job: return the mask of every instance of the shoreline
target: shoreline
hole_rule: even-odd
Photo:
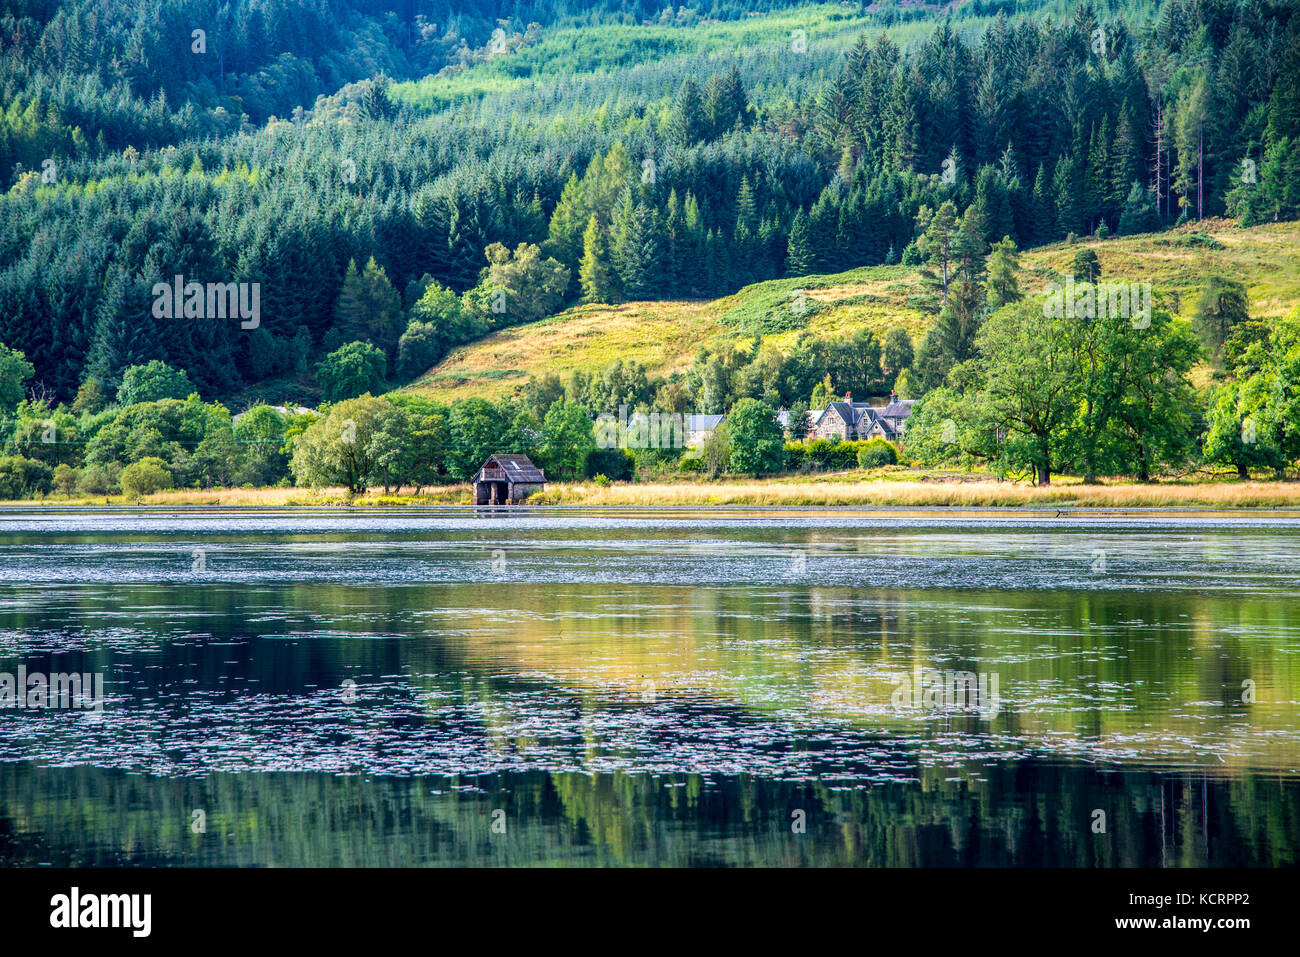
[[[432,488],[416,496],[414,490],[372,491],[350,497],[343,488],[240,488],[173,490],[155,493],[136,500],[119,495],[58,497],[0,502],[0,508],[34,510],[165,508],[342,508],[350,510],[423,507],[510,510],[545,507],[569,510],[613,508],[824,509],[965,509],[1103,512],[1109,510],[1177,510],[1243,512],[1300,509],[1300,482],[1218,480],[1157,484],[1084,485],[1076,481],[1045,487],[951,477],[915,480],[859,479],[841,474],[815,480],[782,478],[717,482],[616,483],[605,487],[594,483],[554,483],[521,506],[474,506],[469,484]]]

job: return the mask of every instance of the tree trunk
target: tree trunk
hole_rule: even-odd
[[[1037,480],[1037,485],[1042,486],[1049,486],[1051,470],[1049,464],[1044,463],[1037,466],[1038,479]]]
[[[1240,479],[1248,480],[1250,476],[1246,464],[1237,464],[1237,472]]]

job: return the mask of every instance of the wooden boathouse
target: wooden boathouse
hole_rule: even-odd
[[[544,470],[537,468],[526,455],[519,454],[493,454],[481,467],[474,478],[475,500],[476,505],[490,505],[513,504],[521,502],[533,493],[543,490],[546,482]]]

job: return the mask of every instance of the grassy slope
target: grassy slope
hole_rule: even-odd
[[[392,85],[388,92],[396,101],[433,111],[469,99],[497,94],[510,94],[526,88],[544,88],[558,79],[631,70],[644,64],[695,56],[721,56],[728,64],[737,52],[789,45],[796,31],[802,31],[809,45],[820,45],[835,53],[848,48],[864,33],[887,32],[900,44],[921,39],[934,28],[933,18],[883,27],[879,20],[833,3],[803,5],[723,22],[702,22],[687,27],[653,24],[557,25],[545,30],[536,44],[480,62],[458,72],[450,72]],[[974,32],[983,28],[992,17],[973,17],[957,22],[960,32]]]
[[[778,324],[789,324],[788,304],[795,290],[802,288],[812,303],[801,327],[825,337],[843,334],[864,326],[880,335],[892,325],[902,325],[918,340],[933,320],[916,302],[923,291],[917,270],[905,267],[868,267],[834,275],[757,283],[721,300],[702,302],[642,302],[608,306],[581,306],[539,322],[503,330],[457,350],[405,390],[447,401],[476,395],[494,399],[511,394],[529,378],[550,371],[599,368],[617,359],[638,360],[659,374],[685,370],[700,345],[732,338],[738,342],[770,317]],[[1300,305],[1300,222],[1273,224],[1242,230],[1221,220],[1162,233],[1046,246],[1022,253],[1022,289],[1036,293],[1050,279],[1066,275],[1080,246],[1096,249],[1105,278],[1145,281],[1176,296],[1178,311],[1190,318],[1208,275],[1239,277],[1247,283],[1254,317],[1279,317]],[[1224,248],[1214,249],[1192,244],[1188,237],[1199,231],[1211,236]],[[768,338],[785,346],[799,331],[773,332]],[[739,325],[723,323],[726,316],[741,320]]]
[[[927,16],[887,24],[873,4],[862,12],[856,4],[842,6],[837,2],[802,4],[727,21],[704,20],[687,27],[669,25],[558,23],[544,29],[537,43],[512,52],[493,56],[461,70],[450,70],[417,80],[392,84],[388,92],[395,100],[421,109],[438,110],[481,97],[518,95],[521,91],[546,89],[558,79],[566,80],[601,74],[619,74],[667,61],[703,56],[730,66],[736,55],[784,55],[799,30],[811,50],[834,56],[852,47],[863,34],[873,37],[884,31],[902,48],[925,41],[944,12],[962,6],[965,0],[944,4],[902,4],[908,12],[926,12]],[[1075,0],[1041,0],[1032,12],[1034,17],[1062,21],[1074,17]],[[1127,0],[1122,5],[1123,16],[1132,27],[1151,19],[1156,8],[1153,0]],[[967,14],[953,22],[954,31],[967,36],[979,35],[995,18],[995,14]],[[675,86],[664,95],[675,95]]]

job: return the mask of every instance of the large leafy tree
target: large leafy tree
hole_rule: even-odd
[[[586,409],[578,403],[562,399],[550,406],[542,425],[542,442],[539,454],[550,478],[559,479],[575,479],[583,476],[587,457],[596,447],[592,420]]]
[[[24,398],[26,382],[32,378],[35,371],[34,367],[21,352],[0,344],[0,414],[8,415],[12,413]]]
[[[295,438],[291,468],[298,484],[313,487],[340,485],[356,494],[365,491],[375,469],[378,447],[374,440],[394,406],[382,399],[365,395],[333,404],[325,415],[310,425]]]
[[[727,420],[727,432],[729,440],[729,467],[731,471],[749,474],[763,474],[777,471],[782,467],[784,460],[783,434],[775,414],[769,406],[750,397],[739,401],[732,409]]]
[[[323,397],[331,402],[354,397],[366,392],[382,391],[385,381],[387,363],[385,355],[381,350],[366,342],[354,341],[342,346],[324,358],[317,368],[317,378],[320,384]]]
[[[984,323],[977,336],[983,399],[992,417],[1006,433],[1004,452],[1010,462],[1032,468],[1038,485],[1048,485],[1059,457],[1061,443],[1075,413],[1072,391],[1076,383],[1077,362],[1068,340],[1070,320],[1045,317],[1042,302],[1024,301],[1001,309]]]
[[[196,389],[183,370],[172,368],[160,360],[152,360],[146,363],[129,367],[123,371],[121,384],[117,392],[117,403],[122,406],[162,399],[183,399]]]

